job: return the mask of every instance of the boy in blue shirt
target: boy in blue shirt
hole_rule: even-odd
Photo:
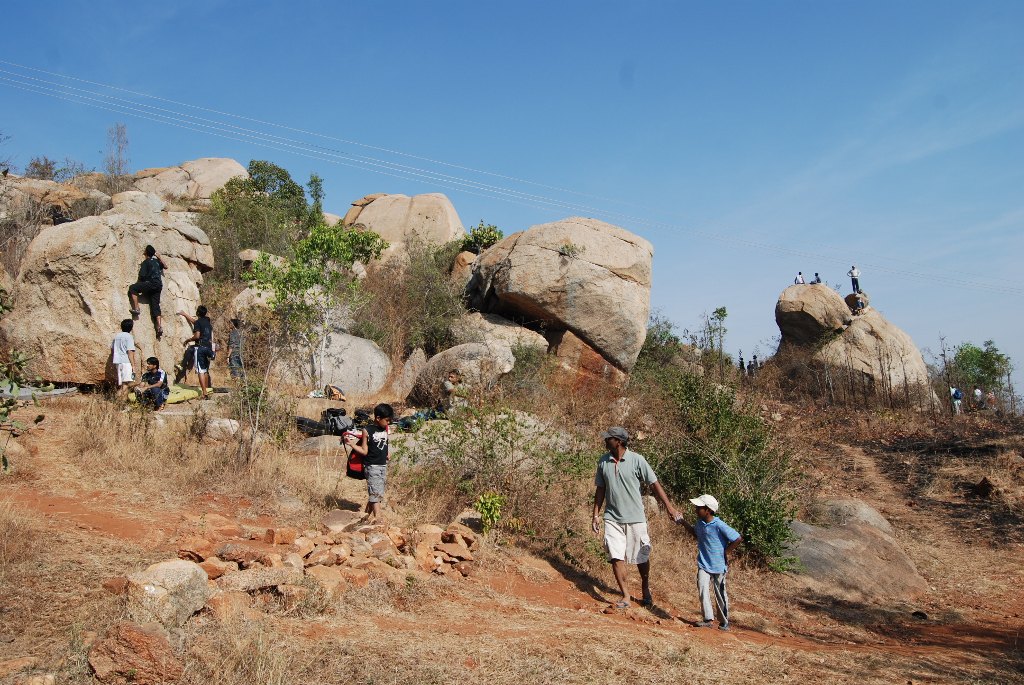
[[[726,589],[727,561],[728,554],[742,541],[741,535],[722,520],[715,516],[719,506],[717,499],[710,495],[704,494],[689,501],[696,506],[696,521],[692,526],[683,519],[681,515],[674,519],[683,525],[697,541],[698,551],[697,563],[698,567],[698,591],[703,613],[703,620],[697,623],[696,627],[711,627],[714,617],[710,596],[710,586],[714,588],[715,599],[721,620],[720,630],[729,630],[728,609],[728,597]]]

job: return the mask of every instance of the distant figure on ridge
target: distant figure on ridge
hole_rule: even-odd
[[[752,360],[747,363],[747,375],[751,377],[755,375],[756,371],[756,367],[755,362]]]
[[[860,272],[855,265],[852,265],[850,271],[848,271],[848,275],[851,279],[853,292],[857,294],[861,293],[860,285],[859,282]]]
[[[821,284],[822,280],[817,272],[815,272],[814,279],[810,282],[813,284]]]
[[[961,406],[963,398],[963,393],[958,387],[950,387],[950,392],[951,400],[954,412],[954,415],[958,415],[962,414],[962,408]]]
[[[139,294],[146,294],[150,296],[150,313],[155,322],[157,339],[161,338],[163,333],[162,324],[162,314],[160,304],[160,298],[162,290],[162,275],[167,266],[152,245],[147,245],[144,250],[145,257],[139,268],[138,281],[130,286],[128,292],[131,304],[130,311],[134,319],[142,313],[139,307]]]
[[[798,272],[798,273],[794,280],[794,284],[805,284],[805,280],[802,274],[802,272]]]

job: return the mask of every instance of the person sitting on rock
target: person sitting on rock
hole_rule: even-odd
[[[802,274],[802,272],[798,272],[798,273],[794,280],[794,284],[805,284],[805,280]]]
[[[141,405],[151,405],[155,411],[160,411],[164,406],[169,395],[169,387],[167,381],[167,375],[159,366],[159,360],[155,357],[148,357],[146,361],[146,372],[142,374],[141,383],[134,389]]]
[[[178,315],[184,317],[193,328],[193,335],[182,343],[187,348],[192,345],[190,359],[184,367],[192,366],[197,373],[199,380],[201,399],[208,399],[208,392],[210,385],[210,363],[214,357],[213,340],[213,327],[208,315],[207,306],[198,305],[195,318],[182,311],[177,311]]]
[[[157,339],[161,338],[163,333],[162,324],[162,314],[160,306],[160,299],[162,288],[162,275],[167,266],[152,245],[147,245],[144,250],[145,259],[140,265],[138,275],[138,281],[129,287],[128,292],[131,304],[130,311],[134,319],[138,317],[141,312],[139,306],[139,294],[149,294],[151,316],[155,322]]]
[[[810,282],[813,284],[821,284],[822,280],[817,272],[815,272],[814,279]]]

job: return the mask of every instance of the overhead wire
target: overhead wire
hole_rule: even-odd
[[[351,153],[228,123],[122,98],[103,93],[0,69],[0,82],[14,88],[73,103],[137,117],[158,123],[245,143],[253,143],[271,149],[405,180],[426,181],[459,192],[519,204],[547,211],[558,209],[593,214],[656,230],[681,231],[697,237],[771,253],[828,261],[839,261],[836,257],[655,221],[645,218],[520,191],[434,171]],[[149,95],[110,85],[28,67],[0,59],[4,64],[173,104],[293,131],[471,171],[584,196],[588,195],[535,182],[469,168],[282,125]],[[946,275],[939,276],[902,267],[894,268],[862,261],[862,265],[875,271],[928,281],[940,280],[951,285],[1024,295],[1024,289],[1003,283],[998,284]]]

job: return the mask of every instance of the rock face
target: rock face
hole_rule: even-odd
[[[202,609],[210,595],[207,585],[207,574],[195,562],[177,559],[153,564],[144,571],[130,575],[128,579],[127,593],[132,613],[145,620],[154,620],[169,628],[182,626],[192,614]]]
[[[500,342],[512,348],[519,347],[533,348],[545,353],[548,348],[548,341],[544,336],[495,314],[482,314],[474,311],[463,316],[451,326],[451,331],[457,344],[476,342]]]
[[[111,627],[106,636],[91,648],[88,659],[98,681],[105,684],[159,685],[178,681],[183,672],[183,666],[176,657],[170,644],[167,632],[158,624],[151,623],[141,625],[129,622],[121,622]]]
[[[442,244],[466,235],[454,206],[444,194],[430,193],[411,197],[399,194],[391,195],[368,196],[357,202],[365,202],[370,197],[374,198],[362,206],[354,203],[353,210],[343,219],[346,225],[360,224],[382,236],[391,245],[382,256],[382,260],[405,253],[405,245],[416,237],[426,243]]]
[[[99,215],[43,229],[28,246],[13,291],[13,310],[0,323],[0,337],[4,344],[24,351],[33,357],[33,371],[45,380],[98,385],[111,376],[110,344],[123,319],[130,317],[127,287],[135,282],[145,246],[151,243],[169,266],[164,274],[162,297],[164,337],[157,342],[146,295],[140,298],[142,314],[133,331],[139,357],[157,356],[167,371],[181,355],[181,341],[191,335],[191,328],[175,312],[180,309],[193,313],[200,300],[198,288],[203,273],[213,268],[213,254],[206,234],[195,225],[193,214],[155,211],[159,199],[122,192],[113,208]]]
[[[164,199],[209,199],[215,191],[223,187],[232,177],[249,177],[246,169],[237,161],[226,158],[204,158],[186,162],[178,166],[142,170],[134,174],[133,189],[154,194]]]
[[[328,337],[322,367],[322,383],[338,385],[349,395],[369,395],[377,392],[384,386],[391,372],[392,366],[389,356],[372,341],[357,337],[341,331],[334,331]]]
[[[507,344],[493,343],[467,343],[447,349],[429,359],[418,377],[411,396],[426,404],[431,406],[444,396],[443,384],[449,372],[458,369],[464,383],[469,386],[486,386],[492,384],[502,375],[511,371],[515,364],[515,358]]]
[[[816,343],[824,336],[831,333],[840,333],[851,323],[853,318],[848,307],[841,296],[829,287],[822,285],[794,285],[786,288],[780,296],[775,309],[775,318],[783,336],[783,342],[803,345]]]
[[[111,198],[98,190],[90,189],[83,190],[73,185],[38,179],[11,176],[0,182],[0,199],[4,200],[0,208],[0,218],[19,215],[33,217],[41,224],[59,224],[101,213],[111,207]]]
[[[844,299],[829,288],[818,285],[793,285],[784,290],[776,306],[776,320],[782,334],[780,350],[789,345],[814,349],[814,361],[849,371],[853,378],[880,392],[901,391],[906,387],[915,390],[923,389],[928,383],[927,368],[922,355],[909,335],[888,321],[875,309],[869,307],[854,317]]]
[[[571,331],[567,330],[557,332],[551,335],[551,349],[563,367],[569,370],[574,370],[589,378],[599,378],[614,384],[620,384],[627,380],[627,375],[607,360],[598,352]]]
[[[569,330],[618,369],[627,372],[633,368],[645,338],[650,306],[651,269],[653,248],[649,242],[620,228],[594,219],[570,218],[538,226],[509,236],[479,255],[473,266],[473,277],[468,289],[473,307],[479,311],[504,315],[514,320],[533,322],[552,332]]]
[[[845,521],[837,525],[817,526],[795,521],[790,525],[798,538],[788,551],[798,558],[802,567],[799,572],[813,588],[825,594],[869,600],[886,598],[909,599],[927,590],[927,583],[919,574],[914,564],[891,535],[891,526],[880,514],[865,503],[855,500],[842,500],[824,504],[824,508],[835,521]]]

